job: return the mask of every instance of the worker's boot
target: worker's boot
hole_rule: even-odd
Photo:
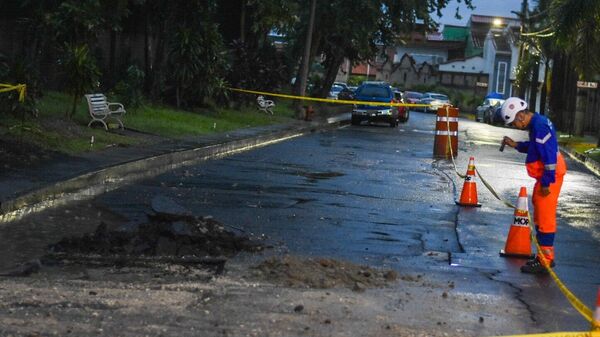
[[[529,265],[536,262],[537,261],[538,261],[537,255],[536,254],[533,258],[529,259],[526,263],[526,265]],[[551,260],[550,267],[553,268],[555,267],[555,263],[554,260]]]
[[[526,264],[521,267],[521,272],[525,273],[536,274],[548,274],[548,270],[546,268],[538,258],[534,258],[534,259],[529,260]],[[550,261],[550,267],[554,267],[554,261]]]

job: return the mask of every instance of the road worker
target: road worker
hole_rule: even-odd
[[[504,136],[503,143],[512,147],[521,152],[526,154],[526,166],[528,174],[536,180],[533,192],[532,200],[534,208],[534,220],[536,231],[536,237],[541,250],[535,258],[530,260],[520,268],[523,273],[544,274],[548,272],[546,267],[554,267],[554,242],[556,230],[556,208],[564,176],[567,170],[565,161],[558,149],[558,143],[555,130],[551,121],[545,116],[529,111],[525,101],[517,97],[510,97],[503,104],[501,108],[501,114],[505,124],[523,130],[529,130],[529,141],[516,142],[509,137]]]

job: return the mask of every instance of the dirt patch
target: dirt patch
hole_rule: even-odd
[[[40,127],[45,130],[60,132],[64,137],[69,138],[80,138],[88,136],[87,126],[78,123],[74,121],[61,118],[51,118],[49,119],[39,119]]]
[[[398,279],[398,274],[392,270],[382,270],[354,264],[349,262],[340,261],[326,258],[303,258],[291,256],[271,258],[256,266],[257,276],[261,279],[284,285],[289,287],[300,288],[315,288],[322,289],[343,287],[358,291],[364,290],[366,288],[380,287],[385,286]]]
[[[242,250],[249,251],[260,250],[260,244],[251,241],[247,236],[240,236],[228,230],[219,222],[214,219],[190,216],[172,221],[165,221],[157,219],[145,224],[136,225],[134,229],[122,227],[116,230],[109,231],[105,224],[101,224],[94,233],[80,237],[66,238],[51,247],[51,251],[57,253],[115,255],[123,254],[133,256],[231,256]]]
[[[61,156],[58,153],[40,148],[40,147],[22,140],[15,138],[10,138],[6,135],[2,135],[0,138],[0,166],[5,169],[29,167],[34,164],[51,159],[52,158]]]

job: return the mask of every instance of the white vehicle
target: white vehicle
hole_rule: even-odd
[[[439,108],[447,105],[451,105],[448,96],[443,94],[428,92],[429,93],[424,93],[419,103],[422,104],[426,104],[429,105],[423,108],[424,112],[431,112],[436,113]]]

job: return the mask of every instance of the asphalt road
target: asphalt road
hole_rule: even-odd
[[[512,210],[495,200],[482,184],[478,184],[481,209],[458,208],[453,202],[463,185],[448,161],[432,159],[434,115],[413,112],[408,123],[392,128],[383,124],[346,127],[330,132],[318,133],[178,170],[102,195],[93,201],[94,209],[104,210],[104,215],[130,225],[146,221],[152,198],[157,195],[167,196],[198,215],[210,215],[226,224],[264,238],[274,246],[272,252],[308,256],[328,257],[407,272],[425,274],[431,282],[452,284],[452,294],[461,301],[440,303],[429,301],[429,289],[420,293],[423,302],[403,312],[401,319],[418,327],[434,327],[448,323],[455,333],[464,329],[473,335],[484,335],[546,331],[586,330],[589,325],[568,303],[550,278],[520,274],[518,268],[525,261],[498,257],[498,250],[503,247],[513,217]],[[559,232],[556,237],[557,273],[569,288],[592,309],[600,278],[600,210],[599,179],[569,160],[570,170],[565,180],[559,207]],[[521,184],[532,190],[534,180],[527,177],[523,164],[524,156],[509,149],[498,153],[498,143],[504,134],[526,138],[522,132],[461,120],[459,153],[457,163],[459,172],[465,173],[468,156],[474,155],[479,172],[493,185],[501,196],[514,203]],[[10,241],[0,251],[10,261],[10,255],[25,259],[43,250],[44,243],[64,236],[93,230],[92,223],[85,224],[81,217],[53,225],[44,224],[43,218],[80,213],[67,208],[20,222],[17,231],[3,229],[2,235]]]
[[[513,291],[499,292],[525,303],[530,316],[515,319],[528,321],[547,331],[587,329],[588,324],[568,303],[550,278],[520,274],[519,269],[525,260],[500,258],[497,253],[504,245],[514,212],[498,201],[479,182],[480,209],[458,208],[453,202],[463,186],[447,160],[432,160],[432,144],[435,115],[412,112],[410,121],[393,129],[384,124],[346,127],[333,132],[319,133],[164,175],[156,179],[118,191],[100,198],[106,205],[131,219],[144,219],[149,198],[164,193],[197,214],[207,214],[244,230],[267,237],[282,251],[309,256],[326,256],[399,269],[425,270],[434,274],[447,270],[486,275],[493,282],[464,281],[465,288],[496,296],[500,283]],[[569,160],[570,171],[565,180],[559,208],[559,232],[556,237],[557,273],[570,289],[593,310],[600,277],[600,208],[599,180],[575,162]],[[480,172],[506,200],[515,203],[520,186],[526,186],[531,194],[534,181],[525,174],[524,156],[511,149],[498,152],[499,142],[505,133],[516,139],[526,139],[526,132],[461,120],[460,146],[457,164],[459,172],[465,173],[468,156],[474,156]],[[438,251],[449,256],[443,267],[422,257]],[[138,195],[139,207],[120,203]]]

